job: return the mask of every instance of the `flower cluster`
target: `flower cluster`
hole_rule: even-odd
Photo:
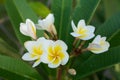
[[[25,48],[29,51],[23,55],[22,58],[23,60],[30,61],[35,61],[33,65],[33,67],[35,67],[41,63],[42,62],[48,64],[49,67],[51,68],[55,68],[59,66],[60,65],[64,65],[68,62],[69,56],[67,52],[67,48],[68,49],[66,44],[61,40],[55,40],[57,41],[49,40],[48,40],[43,37],[41,37],[37,39],[36,34],[36,27],[34,23],[29,19],[28,20],[27,18],[26,23],[21,23],[20,26],[20,32],[25,35],[28,36],[32,37],[32,38],[36,40],[34,41],[26,41],[24,44]],[[53,23],[54,23],[54,18],[53,14],[49,14],[46,18],[47,19],[40,20],[38,21],[37,28],[40,29],[45,30],[55,35],[57,34]]]
[[[54,25],[54,16],[53,14],[49,14],[45,19],[42,19],[38,20],[38,24],[34,24],[30,19],[26,19],[26,23],[21,23],[20,26],[20,31],[21,33],[34,39],[35,40],[30,41],[26,41],[24,44],[24,45],[28,52],[23,55],[22,58],[23,60],[30,61],[34,61],[33,67],[35,67],[41,63],[42,62],[49,65],[48,66],[48,67],[53,68],[55,68],[61,65],[65,65],[68,61],[69,60],[69,56],[67,52],[68,47],[65,43],[64,41],[56,39],[57,40],[47,39],[43,37],[37,38],[36,33],[36,29],[44,30],[51,34],[53,36],[57,36],[57,32]],[[71,25],[73,30],[74,31],[70,33],[72,36],[78,38],[76,39],[85,40],[83,41],[91,39],[95,36],[94,31],[95,31],[95,27],[91,25],[86,25],[84,20],[80,20],[78,23],[77,28],[75,25],[73,21],[71,21]],[[97,35],[91,44],[90,42],[88,46],[86,49],[96,54],[98,54],[107,51],[110,45],[106,40],[106,37],[102,37],[99,35]]]
[[[90,25],[86,25],[84,20],[80,20],[78,23],[77,28],[75,25],[73,21],[71,21],[72,28],[74,32],[73,32],[70,34],[74,37],[76,37],[82,40],[88,40],[94,37],[95,36],[94,31],[95,31],[95,27]],[[106,41],[106,37],[102,37],[99,35],[97,35],[95,39],[94,39],[92,43],[91,42],[87,48],[87,50],[88,50],[96,54],[97,54],[107,51],[110,46],[110,44]]]

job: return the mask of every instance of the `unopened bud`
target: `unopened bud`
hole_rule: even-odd
[[[68,73],[71,75],[76,75],[76,70],[72,68],[68,70]]]

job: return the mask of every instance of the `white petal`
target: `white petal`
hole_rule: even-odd
[[[103,52],[108,51],[108,50],[110,46],[111,45],[107,42],[106,41],[103,47],[102,45],[103,51]]]
[[[88,40],[91,39],[96,35],[92,33],[88,33],[86,37],[80,39],[84,40]]]
[[[88,47],[88,49],[97,48],[101,48],[101,46],[97,44],[91,43],[90,43]]]
[[[46,30],[48,26],[46,24],[46,20],[45,19],[41,20],[42,19],[38,20],[38,26],[39,24],[38,29],[42,28],[42,29]]]
[[[66,44],[61,40],[57,40],[55,43],[55,45],[59,45],[63,48],[62,49],[66,51],[68,48]]]
[[[20,23],[20,32],[25,35],[28,36],[29,36],[28,30],[27,29],[27,25],[24,23]]]
[[[22,57],[23,60],[30,61],[36,60],[38,57],[37,56],[33,57],[32,56],[30,53],[25,53]]]
[[[42,20],[40,19],[40,20],[38,20],[38,22],[39,24],[38,25],[40,25],[38,26],[39,30],[41,28],[45,30],[49,31],[49,29],[51,29],[50,27],[51,27],[51,25],[53,25],[54,22],[54,17],[53,14],[49,14],[45,19]],[[39,27],[39,26],[41,26]]]
[[[62,60],[61,65],[65,65],[68,61],[69,60],[69,56],[67,52],[63,52],[65,56],[66,57]]]
[[[94,43],[99,44],[101,40],[101,36],[99,35],[97,35],[93,41],[92,43]]]
[[[89,32],[94,33],[95,29],[95,27],[90,25],[88,25],[87,28]]]
[[[73,32],[71,33],[70,33],[73,37],[77,37],[82,36],[80,34]]]
[[[41,24],[36,24],[35,27],[36,25],[36,29],[42,30],[46,30],[41,26],[39,25]],[[40,22],[39,21],[39,23],[40,23]]]
[[[54,23],[54,15],[53,14],[49,14],[46,18],[46,21],[48,25],[50,25]]]
[[[47,39],[43,38],[45,37],[41,37],[37,39],[37,42],[41,42]]]
[[[41,62],[45,63],[49,63],[48,57],[48,53],[46,51],[41,57]]]
[[[109,41],[108,43],[106,40],[105,45],[104,47],[109,48],[110,46]]]
[[[98,54],[102,52],[103,50],[101,46],[97,44],[90,43],[88,47],[88,51],[89,50],[95,54]]]
[[[32,52],[33,45],[34,47],[36,45],[36,41],[26,41],[24,44],[25,48],[30,52]]]
[[[48,66],[50,68],[56,68],[61,64],[54,65],[56,64],[49,63]]]
[[[102,41],[106,41],[106,37],[102,37],[101,39]]]
[[[72,19],[71,23],[73,31],[76,32],[77,29]]]
[[[85,27],[86,26],[85,21],[86,20],[79,20],[77,27],[77,28],[81,27]]]
[[[41,62],[41,60],[39,59],[35,61],[32,67],[34,67],[38,66]]]
[[[48,40],[43,37],[42,37],[37,40],[37,44],[41,44],[43,48],[44,51],[47,51],[47,49],[49,46],[50,45],[54,43],[52,40]]]
[[[29,19],[27,19],[26,22],[27,28],[28,26],[28,31],[30,35],[33,39],[36,39],[36,28],[34,23]]]

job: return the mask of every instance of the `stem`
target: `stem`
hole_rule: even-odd
[[[58,68],[57,75],[57,80],[61,80],[62,69],[61,66]]]
[[[81,52],[82,52],[88,51],[88,48],[84,48],[86,49],[82,49]]]
[[[98,76],[95,74],[93,74],[93,79],[95,80],[99,80]]]
[[[86,41],[82,41],[79,47],[77,48],[80,49],[81,49],[83,45],[84,45]]]
[[[77,38],[76,37],[73,43],[73,47],[75,47],[79,39]]]

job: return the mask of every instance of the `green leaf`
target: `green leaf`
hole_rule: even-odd
[[[37,14],[38,15],[43,18],[45,18],[50,12],[50,11],[45,5],[40,2],[30,2],[29,4],[31,7]]]
[[[77,5],[74,11],[73,15],[73,19],[75,23],[79,23],[77,22],[81,19],[84,19],[88,25],[91,20],[96,10],[96,9],[98,6],[101,0],[77,0]]]
[[[3,40],[0,38],[0,54],[1,54],[9,56],[16,58],[20,58],[20,55],[16,54],[19,53],[13,48],[9,45]]]
[[[54,13],[55,19],[55,24],[58,34],[59,39],[61,39],[65,41],[65,38],[68,36],[66,36],[68,28],[70,27],[69,24],[70,20],[70,16],[72,7],[72,0],[52,0],[52,13]]]
[[[22,61],[18,59],[14,59],[9,57],[0,55],[0,76],[9,80],[44,80],[42,78],[35,69],[34,69],[27,64]]]
[[[96,34],[103,35],[101,36],[105,36],[109,39],[107,40],[110,41],[111,47],[119,46],[120,44],[120,40],[119,42],[120,36],[119,38],[120,30],[120,25],[119,27],[120,23],[120,15],[119,17],[120,12],[116,14],[106,21],[103,25],[99,26],[99,27],[96,32]]]
[[[30,8],[26,2],[26,0],[6,0],[6,8],[11,21],[14,29],[17,36],[17,37],[22,44],[26,41],[31,39],[21,34],[19,30],[20,23],[23,22],[28,18],[35,22],[36,22],[38,18],[37,17],[35,14]],[[41,34],[42,36],[42,32],[41,30]]]
[[[105,14],[106,18],[108,18],[112,16],[114,14],[120,11],[120,0],[113,0],[115,1],[109,0],[103,0],[105,10]],[[113,6],[114,6],[114,7],[113,8]]]
[[[77,72],[77,74],[74,78],[74,80],[79,80],[79,79],[89,75],[96,72],[111,66],[120,62],[120,46],[112,48],[109,50],[110,51],[100,54],[97,55],[93,54],[93,56],[92,56],[81,65],[76,67],[75,68]]]
[[[111,47],[115,47],[120,45],[120,29],[118,29],[109,39],[110,45]]]

